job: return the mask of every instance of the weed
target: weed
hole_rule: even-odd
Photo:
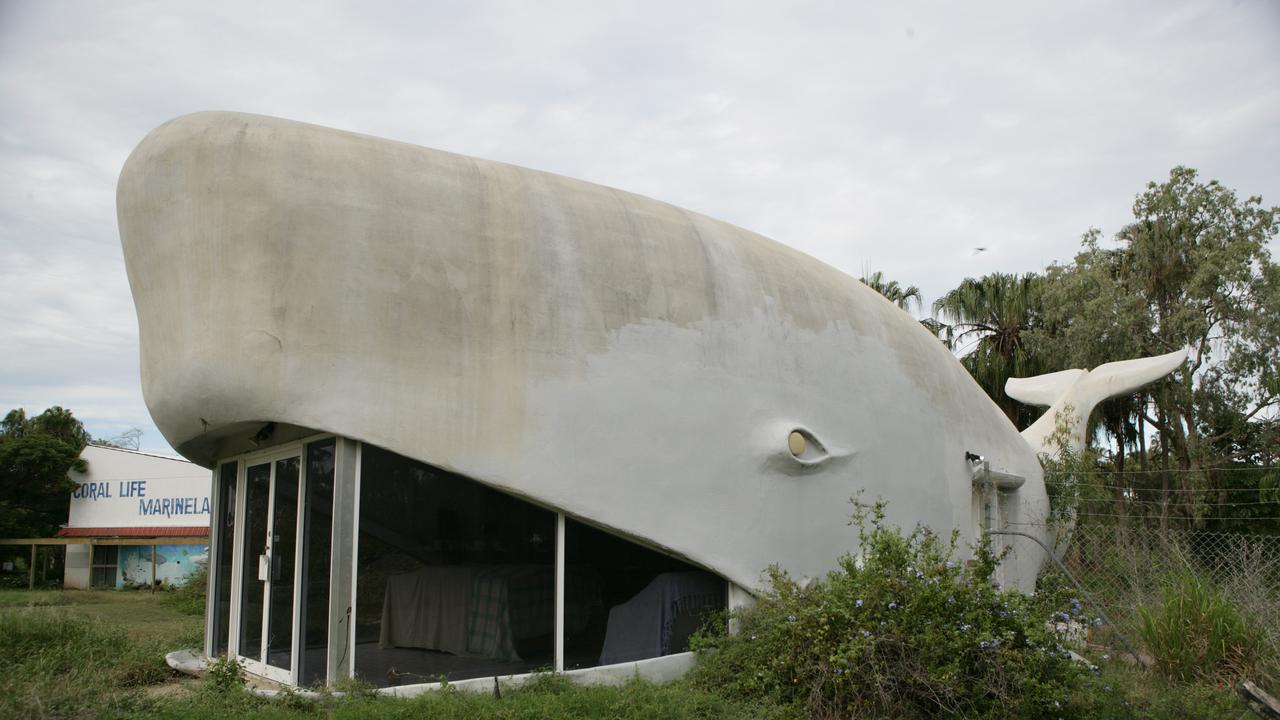
[[[223,693],[239,692],[244,689],[246,678],[243,666],[235,659],[223,657],[215,660],[210,664],[205,676],[206,685],[212,692]]]
[[[1261,654],[1260,629],[1219,591],[1189,570],[1185,570],[1168,580],[1159,606],[1139,608],[1141,635],[1154,659],[1156,670],[1166,678],[1180,682],[1201,680],[1218,683],[1233,682],[1249,674],[1257,667]]]
[[[183,584],[166,590],[163,596],[168,603],[176,609],[185,614],[203,616],[206,609],[206,597],[208,585],[208,570],[205,564],[201,563],[187,578]]]

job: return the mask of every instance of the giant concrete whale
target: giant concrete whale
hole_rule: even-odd
[[[182,116],[150,132],[129,158],[118,181],[118,221],[139,321],[143,392],[158,429],[181,454],[206,466],[231,452],[262,424],[342,434],[461,474],[695,562],[745,588],[760,587],[762,569],[774,563],[798,577],[821,575],[857,543],[849,525],[851,495],[886,499],[889,521],[975,539],[984,520],[978,454],[987,478],[1004,478],[1000,520],[1042,534],[1048,504],[1038,455],[944,346],[906,314],[852,277],[758,234],[646,197],[552,174],[275,118],[220,112]],[[1002,575],[1011,586],[1030,588],[1045,557],[1032,542],[1015,543]]]

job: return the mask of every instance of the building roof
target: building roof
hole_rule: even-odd
[[[57,537],[192,537],[209,536],[209,526],[168,527],[158,526],[145,526],[141,527],[73,527],[59,529]]]
[[[193,464],[184,458],[175,456],[137,450],[93,443],[89,443],[88,447],[92,447],[98,449],[149,457],[179,462],[186,464]]]

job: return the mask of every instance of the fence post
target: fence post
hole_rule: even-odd
[[[151,593],[154,594],[156,586],[156,571],[157,567],[156,558],[157,553],[155,544],[152,544],[151,549]]]
[[[35,586],[35,570],[37,550],[37,546],[34,542],[31,546],[29,569],[29,590],[34,590]]]

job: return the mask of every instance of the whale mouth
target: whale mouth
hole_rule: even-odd
[[[215,470],[215,502],[212,544],[210,655],[235,655],[255,674],[302,686],[333,679],[334,658],[350,658],[344,671],[380,687],[524,674],[546,667],[569,670],[615,665],[686,652],[689,637],[712,612],[726,608],[727,584],[722,578],[672,555],[456,473],[369,444],[330,434],[306,434],[306,428],[271,421],[234,424],[209,433],[205,441],[222,448]]]

